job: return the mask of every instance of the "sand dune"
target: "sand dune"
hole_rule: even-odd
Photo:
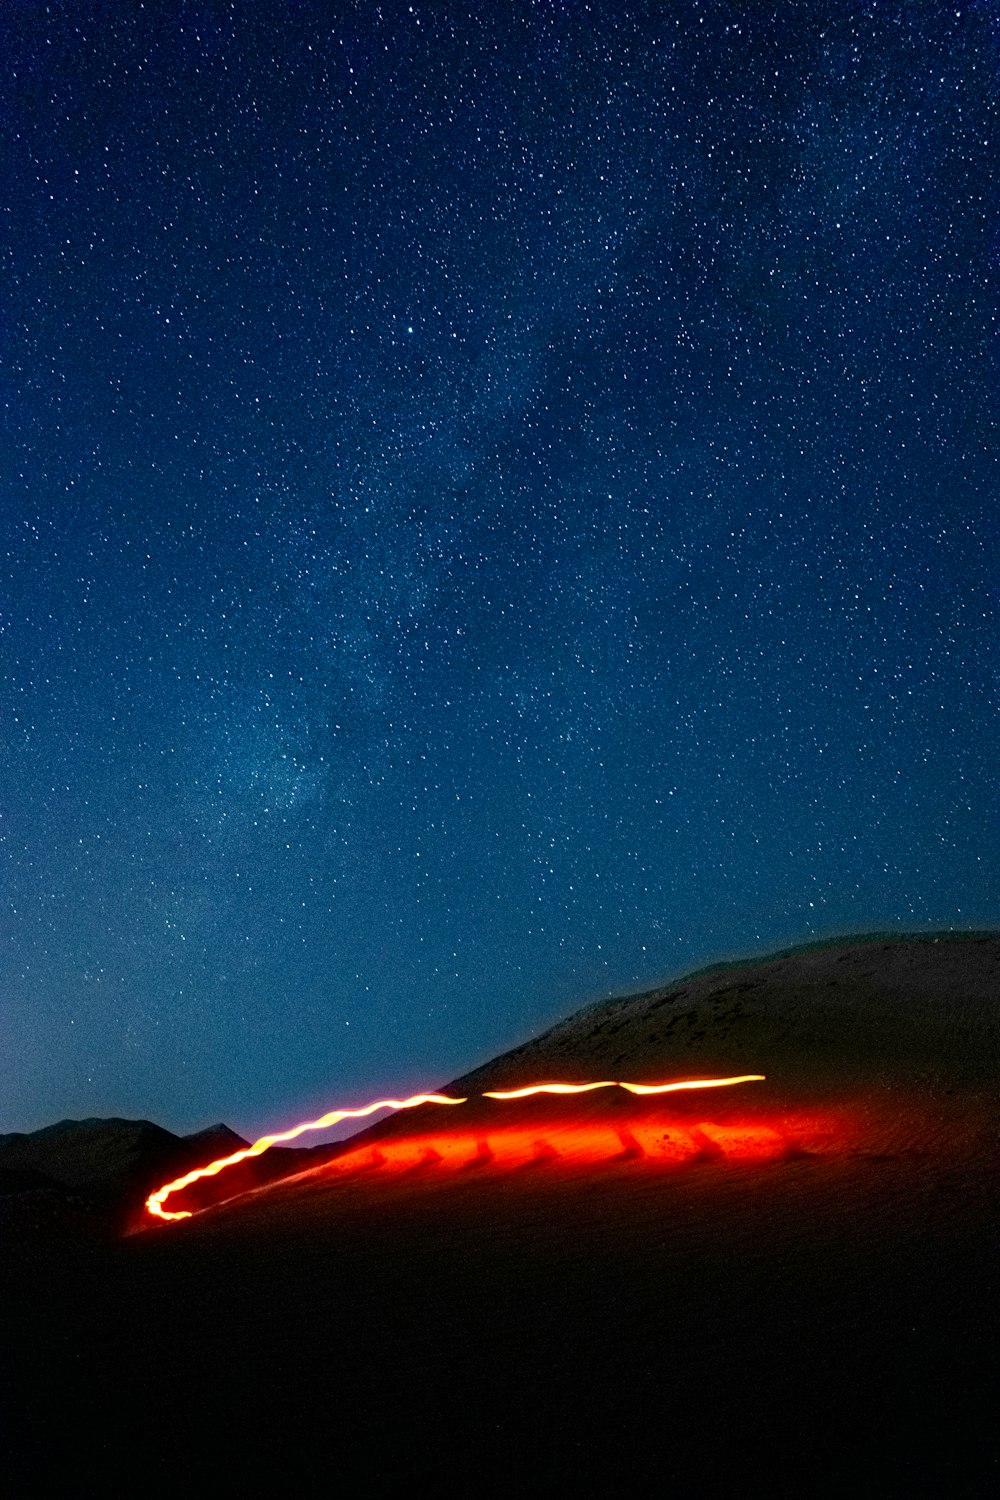
[[[11,1461],[27,1484],[51,1473],[98,1477],[106,1494],[141,1473],[144,1486],[193,1477],[225,1492],[319,1493],[347,1485],[386,1495],[429,1484],[463,1494],[617,1491],[643,1485],[682,1494],[988,1494],[997,1479],[996,1274],[1000,937],[950,934],[936,939],[851,941],[714,969],[660,990],[591,1008],[449,1086],[471,1094],[541,1078],[647,1078],[759,1069],[768,1082],[721,1093],[643,1100],[608,1091],[571,1101],[477,1102],[443,1120],[427,1110],[383,1122],[308,1170],[71,1266],[51,1263],[20,1282],[22,1321],[6,1335],[20,1386]]]
[[[539,1070],[561,1076],[581,1067],[628,1077],[696,1064],[699,1070],[725,1074],[746,1068],[748,1057],[792,1087],[841,1089],[845,1081],[883,1079],[934,1088],[937,1082],[996,1088],[1000,1046],[1000,947],[995,935],[959,934],[902,939],[881,936],[812,945],[765,959],[718,965],[663,988],[586,1008],[535,1039],[453,1083],[457,1090],[502,1086]]]

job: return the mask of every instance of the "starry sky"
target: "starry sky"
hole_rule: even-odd
[[[684,0],[500,4],[186,0],[8,0],[1,17],[3,296],[0,476],[0,1129],[32,1129],[65,1116],[128,1115],[188,1131],[220,1118],[249,1134],[388,1090],[438,1084],[588,1002],[710,962],[843,932],[996,926],[1000,917],[996,283],[1000,19],[989,1]]]

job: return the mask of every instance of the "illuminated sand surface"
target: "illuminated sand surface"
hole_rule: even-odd
[[[276,1146],[297,1139],[306,1133],[324,1130],[348,1120],[362,1119],[383,1111],[394,1113],[430,1106],[461,1106],[469,1102],[466,1098],[430,1093],[422,1093],[403,1099],[381,1099],[356,1108],[334,1108],[318,1118],[260,1138],[249,1146],[190,1171],[160,1188],[147,1199],[146,1208],[151,1218],[176,1221],[191,1217],[190,1211],[183,1209],[166,1210],[167,1199],[208,1178],[217,1177],[228,1169],[256,1157]],[[619,1089],[635,1095],[660,1097],[684,1092],[727,1088],[747,1083],[765,1081],[761,1074],[745,1074],[732,1077],[673,1081],[655,1084],[641,1084],[608,1080],[583,1083],[537,1083],[512,1090],[485,1091],[481,1098],[502,1101],[523,1100],[542,1095],[565,1097],[589,1094],[598,1090]]]
[[[380,1121],[292,1178],[257,1188],[157,1232],[137,1233],[102,1258],[25,1273],[28,1332],[16,1348],[17,1432],[30,1469],[10,1474],[12,1493],[40,1493],[39,1474],[59,1471],[45,1493],[116,1493],[200,1484],[224,1494],[293,1493],[617,1493],[625,1486],[667,1495],[986,1495],[996,1491],[999,1315],[996,1297],[1000,939],[989,937],[838,945],[716,970],[649,994],[581,1012],[516,1051],[441,1088],[468,1105],[416,1107]],[[767,1078],[746,1088],[655,1097],[615,1089],[497,1101],[482,1095],[518,1091],[538,1080],[705,1078],[740,1073],[750,1063]]]

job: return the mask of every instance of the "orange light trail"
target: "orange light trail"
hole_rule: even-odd
[[[164,1206],[168,1197],[205,1178],[217,1175],[225,1169],[247,1159],[261,1155],[271,1147],[294,1139],[306,1132],[330,1128],[344,1120],[364,1118],[380,1110],[400,1111],[425,1104],[458,1105],[468,1102],[466,1098],[455,1098],[443,1095],[422,1093],[403,1100],[381,1099],[355,1109],[334,1109],[315,1120],[302,1123],[286,1131],[263,1136],[251,1145],[205,1166],[191,1171],[160,1188],[147,1199],[145,1207],[150,1215],[164,1221],[175,1221],[192,1217],[192,1213],[184,1210],[167,1210]],[[722,1078],[680,1081],[663,1084],[647,1085],[607,1080],[582,1084],[546,1083],[508,1091],[487,1091],[482,1097],[505,1101],[529,1097],[536,1094],[574,1095],[616,1086],[636,1095],[652,1095],[687,1090],[724,1087],[755,1081],[764,1081],[765,1075],[749,1074]]]
[[[509,1100],[518,1099],[541,1093],[560,1095],[569,1095],[587,1092],[599,1089],[619,1086],[613,1080],[580,1084],[553,1083],[536,1085],[509,1091],[486,1091],[482,1097],[500,1100]]]
[[[215,1176],[225,1168],[261,1154],[272,1146],[291,1140],[308,1131],[330,1128],[346,1119],[363,1118],[381,1109],[401,1110],[428,1103],[443,1105],[455,1105],[465,1103],[466,1099],[433,1094],[419,1094],[404,1100],[389,1099],[376,1101],[357,1109],[334,1109],[318,1119],[300,1124],[284,1132],[264,1136],[248,1147],[191,1172],[159,1189],[146,1200],[146,1208],[150,1214],[165,1220],[176,1220],[192,1217],[188,1211],[166,1211],[163,1206],[168,1196],[209,1176]]]
[[[764,1075],[739,1075],[733,1077],[714,1079],[706,1079],[684,1082],[678,1082],[656,1085],[647,1085],[622,1082],[618,1086],[636,1095],[654,1095],[688,1089],[704,1089],[729,1086],[754,1081],[764,1081]]]
[[[509,1091],[487,1091],[482,1097],[500,1100],[509,1100],[523,1098],[540,1093],[560,1095],[572,1095],[615,1086],[637,1095],[653,1095],[685,1090],[730,1086],[746,1082],[764,1080],[764,1075],[740,1075],[726,1078],[694,1080],[652,1085],[647,1085],[616,1081],[604,1081],[579,1084],[553,1083],[536,1085]]]

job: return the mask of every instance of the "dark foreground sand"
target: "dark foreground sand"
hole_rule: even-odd
[[[714,971],[659,992],[588,1011],[464,1081],[469,1089],[597,1075],[650,1079],[719,1071],[766,1071],[769,1081],[739,1091],[644,1102],[604,1093],[570,1106],[547,1100],[396,1119],[323,1167],[109,1249],[49,1242],[11,1259],[3,1317],[9,1390],[4,1438],[10,1493],[84,1495],[199,1490],[214,1494],[556,1493],[986,1495],[1000,1484],[997,1213],[1000,938],[958,937],[838,945]]]

